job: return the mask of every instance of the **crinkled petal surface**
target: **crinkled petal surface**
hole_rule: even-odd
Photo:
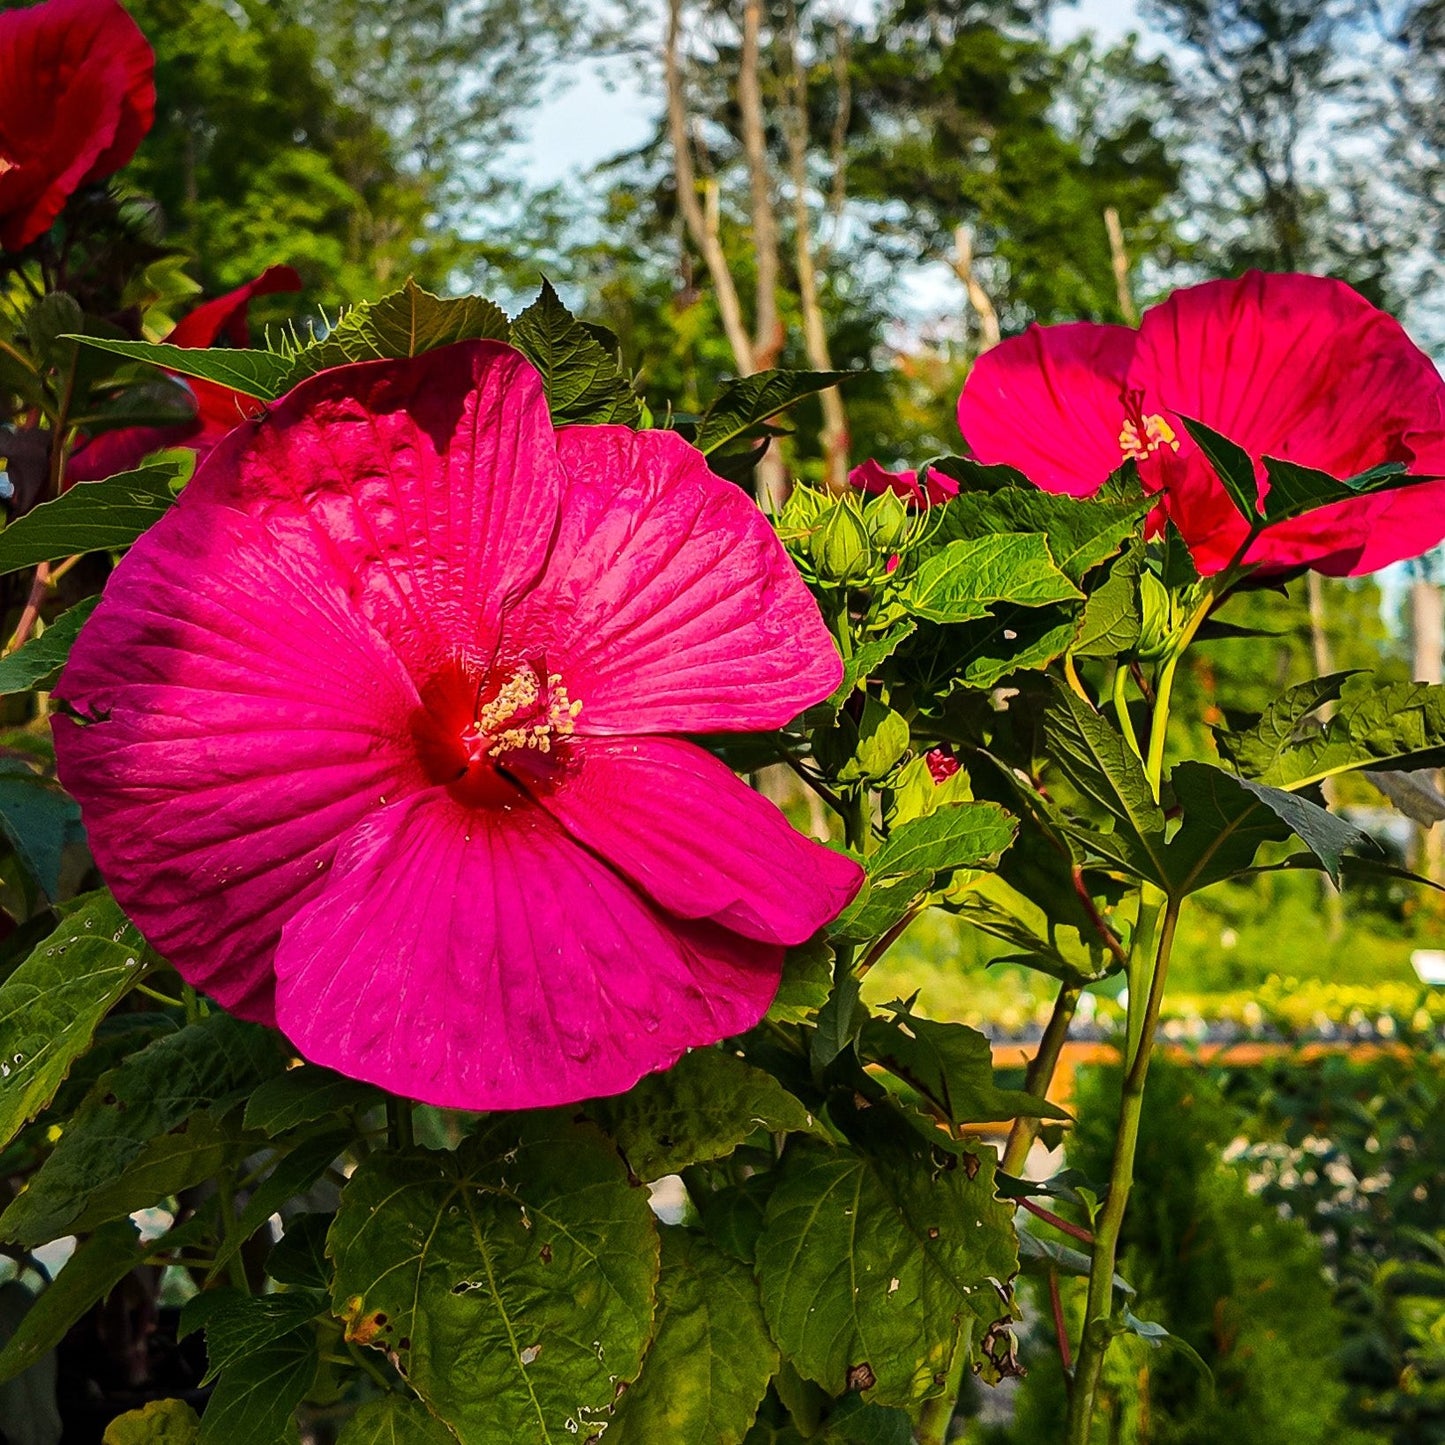
[[[200,481],[123,559],[72,653],[56,697],[92,723],[57,715],[53,724],[60,779],[81,802],[91,850],[117,898],[153,944],[193,983],[241,1016],[271,1021],[272,954],[286,917],[323,888],[339,839],[387,798],[425,784],[406,738],[406,720],[416,705],[416,691],[393,652],[352,604],[316,533],[290,518],[269,523],[203,501]]]
[[[645,1073],[670,1065],[688,1048],[750,1028],[763,1015],[777,987],[782,949],[758,945],[721,928],[663,917],[610,868],[576,843],[542,809],[526,805],[509,812],[466,809],[436,788],[379,811],[355,832],[337,860],[328,888],[286,926],[276,959],[278,1023],[309,1058],[441,1107],[504,1108],[541,1106],[623,1091]]]
[[[980,355],[967,377],[958,407],[959,425],[971,453],[983,463],[1013,465],[1044,490],[1078,496],[1090,496],[1124,461],[1118,438],[1126,415],[1121,398],[1136,336],[1128,327],[1081,322],[1033,327]]]
[[[838,685],[843,668],[816,605],[762,515],[740,489],[711,473],[702,455],[675,434],[604,426],[567,428],[557,433],[558,451],[567,474],[560,527],[545,576],[509,619],[508,635],[545,654],[584,705],[577,722],[578,733],[634,735],[652,733],[766,730],[783,725]]]
[[[0,246],[16,251],[46,231],[77,187],[113,173],[129,161],[153,121],[155,101],[152,52],[137,26],[117,0],[47,0],[41,4],[0,14]]]
[[[723,763],[689,742],[662,738],[626,739],[584,738],[574,746],[575,765],[556,789],[541,795],[538,801],[580,842],[609,862],[670,913],[685,918],[711,920],[750,938],[783,945],[801,944],[844,909],[861,884],[863,872],[853,860],[800,836],[771,802],[740,782]]]

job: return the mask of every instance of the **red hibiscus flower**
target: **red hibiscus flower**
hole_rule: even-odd
[[[437,1105],[472,1108],[532,1107],[618,1091],[682,1053],[756,1024],[776,991],[784,946],[807,939],[846,904],[862,878],[855,863],[796,834],[778,810],[682,734],[775,728],[837,687],[842,669],[818,610],[759,511],[675,434],[604,425],[552,429],[537,372],[508,346],[468,342],[410,360],[346,366],[311,378],[216,447],[171,511],[123,558],[74,649],[57,694],[75,715],[54,721],[60,776],[81,803],[94,856],[124,908],[184,976],[242,1017],[277,1022],[306,1057]]]
[[[0,14],[0,248],[18,251],[47,230],[78,187],[109,176],[129,162],[152,123],[155,109],[154,56],[142,33],[117,0],[49,0],[33,7]]]
[[[245,418],[261,412],[263,402],[216,383],[194,378],[183,378],[197,400],[195,420],[166,427],[128,427],[101,434],[79,448],[66,465],[66,485],[105,478],[136,468],[149,453],[168,447],[190,447],[203,459],[221,438]],[[303,281],[291,266],[279,265],[268,268],[260,277],[220,297],[198,306],[179,322],[165,340],[169,344],[187,348],[207,348],[222,340],[229,347],[249,346],[248,307],[254,296],[301,290]]]
[[[856,489],[870,495],[892,492],[914,506],[922,509],[945,502],[958,494],[958,484],[949,478],[930,472],[924,485],[920,485],[915,470],[891,472],[871,458],[850,471],[848,481]]]
[[[1145,314],[1138,329],[1083,323],[1032,328],[979,358],[959,400],[959,423],[973,454],[985,462],[1015,465],[1046,490],[1089,496],[1126,457],[1136,458],[1145,487],[1162,493],[1163,507],[1183,535],[1201,572],[1217,573],[1234,557],[1250,529],[1181,422],[1187,416],[1232,440],[1254,459],[1261,500],[1268,492],[1265,457],[1294,462],[1345,479],[1384,463],[1401,463],[1413,476],[1445,477],[1445,381],[1397,323],[1336,279],[1256,273],[1181,290]],[[1308,566],[1331,575],[1358,575],[1427,550],[1445,537],[1445,484],[1424,483],[1339,502],[1270,528],[1252,544],[1244,560],[1274,571]]]

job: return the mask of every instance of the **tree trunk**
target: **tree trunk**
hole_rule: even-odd
[[[1424,576],[1418,576],[1411,586],[1411,610],[1414,651],[1414,675],[1417,681],[1438,684],[1445,680],[1445,594],[1437,583]],[[1439,825],[1418,828],[1416,869],[1435,882],[1445,881],[1445,837]]]
[[[979,355],[999,344],[1001,337],[999,318],[990,297],[977,276],[974,266],[972,234],[968,227],[960,225],[955,228],[954,237],[955,247],[951,262],[952,268],[965,287],[969,302],[977,316],[980,333]]]

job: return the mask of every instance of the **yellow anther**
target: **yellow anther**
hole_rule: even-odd
[[[1175,431],[1163,417],[1157,414],[1152,414],[1142,418],[1143,424],[1143,436],[1133,419],[1124,421],[1118,440],[1124,456],[1141,462],[1162,445],[1169,447],[1177,453],[1181,447]]]

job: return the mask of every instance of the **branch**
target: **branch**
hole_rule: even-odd
[[[981,335],[980,354],[998,345],[1001,339],[1000,325],[996,309],[974,270],[973,241],[969,227],[958,225],[954,233],[955,250],[950,265],[965,287],[969,301],[978,317]]]
[[[778,308],[779,240],[765,131],[760,76],[760,37],[762,0],[746,0],[743,17],[738,92],[742,139],[750,182],[752,227],[756,269],[754,347],[754,369],[763,370],[775,365],[782,350],[784,336]]]
[[[1110,246],[1111,261],[1120,313],[1129,326],[1138,325],[1138,311],[1133,297],[1129,279],[1130,265],[1118,210],[1113,205],[1105,208],[1103,215]]]
[[[740,301],[718,234],[716,209],[710,224],[700,199],[692,155],[687,107],[679,53],[682,0],[669,0],[669,17],[664,50],[664,73],[667,96],[668,126],[673,153],[678,205],[691,239],[705,261],[715,290],[720,317],[740,374],[747,375],[756,370],[751,340],[744,322]]]
[[[850,57],[851,32],[845,21],[840,18],[835,25],[835,42],[833,68],[837,99],[829,149],[831,169],[831,182],[828,203],[830,226],[828,243],[819,247],[819,264],[826,269],[841,230],[847,193],[847,134],[851,116],[852,97]]]

